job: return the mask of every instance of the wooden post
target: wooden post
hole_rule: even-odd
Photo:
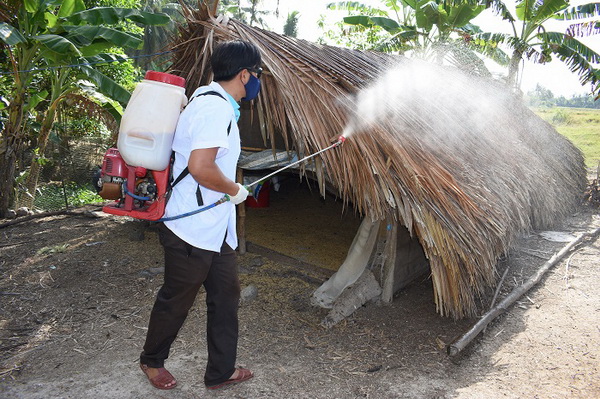
[[[246,254],[247,249],[246,245],[245,226],[245,219],[246,215],[245,202],[241,202],[237,207],[237,219],[238,250],[240,255]],[[243,168],[237,168],[236,178],[238,183],[243,184]]]
[[[385,244],[383,265],[382,278],[383,278],[382,285],[382,289],[383,289],[381,297],[382,301],[386,303],[391,303],[393,299],[395,283],[395,272],[397,252],[397,240],[398,224],[392,217],[388,216],[386,219],[386,223]]]

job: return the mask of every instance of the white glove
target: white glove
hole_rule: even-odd
[[[246,200],[249,194],[249,192],[247,188],[241,184],[240,183],[236,183],[239,187],[238,191],[235,196],[229,196],[229,200],[232,204],[236,205],[241,203]]]

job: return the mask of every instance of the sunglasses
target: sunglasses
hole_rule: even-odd
[[[262,74],[263,70],[261,67],[257,68],[253,68],[247,67],[248,68],[243,68],[240,70],[247,69],[249,72],[254,73],[255,73],[257,78],[260,78]]]

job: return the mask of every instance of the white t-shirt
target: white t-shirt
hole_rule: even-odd
[[[218,147],[215,163],[227,178],[235,181],[237,164],[241,150],[240,136],[235,116],[235,112],[228,93],[215,81],[209,85],[198,88],[192,96],[193,99],[184,110],[179,118],[172,147],[175,152],[175,161],[173,167],[173,176],[175,180],[188,164],[192,150]],[[235,205],[230,202],[226,202],[207,210],[187,217],[165,222],[166,226],[181,239],[198,248],[219,252],[225,237],[228,245],[234,250],[237,246]],[[193,176],[189,174],[174,187],[165,211],[165,217],[177,216],[199,208],[196,193],[198,185]],[[200,207],[204,207],[214,203],[223,197],[224,193],[214,191],[200,186],[203,203]],[[215,91],[221,94],[224,98],[214,95],[207,95],[194,98],[196,95],[208,91]],[[232,124],[228,135],[227,129]]]

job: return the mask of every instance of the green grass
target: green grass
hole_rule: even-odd
[[[591,169],[596,170],[600,161],[600,109],[567,108],[563,107],[555,107],[551,108],[538,108],[533,110],[536,114],[553,125],[557,131],[572,141],[583,153],[585,157],[586,166]]]

